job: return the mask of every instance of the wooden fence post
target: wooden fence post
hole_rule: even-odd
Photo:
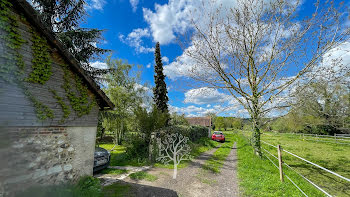
[[[279,167],[280,175],[280,179],[282,183],[284,180],[283,176],[282,161],[283,163],[282,159],[281,146],[279,145],[277,145],[278,153]]]
[[[338,134],[334,133],[335,140],[337,143],[337,135]]]

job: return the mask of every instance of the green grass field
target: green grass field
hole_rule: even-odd
[[[145,160],[147,159],[143,160],[132,158],[127,158],[125,152],[126,148],[122,145],[118,145],[112,152],[111,150],[111,161],[110,165],[113,166],[139,166],[150,165],[150,163]],[[213,148],[217,146],[220,143],[210,140],[212,139],[206,138],[201,138],[198,142],[194,143],[190,143],[191,149],[192,149],[191,154],[194,158],[199,156],[200,154]],[[170,161],[169,165],[165,165],[161,163],[155,163],[154,166],[157,167],[173,169],[173,166]],[[113,148],[114,144],[99,144],[100,147],[105,149],[109,151]],[[188,165],[189,161],[183,161],[178,165],[178,169],[184,168]]]
[[[262,140],[275,146],[279,144],[284,149],[299,156],[348,178],[350,178],[350,145],[340,144],[335,143],[335,140],[330,142],[322,141],[316,141],[315,138],[311,139],[311,137],[302,138],[301,136],[286,134],[263,133],[261,137]],[[304,176],[333,196],[350,196],[350,183],[335,176],[321,169],[315,167],[283,151],[282,156],[283,161]],[[276,156],[277,156],[277,149],[262,143],[262,147]],[[249,132],[244,132],[245,137],[250,137]],[[273,160],[277,163],[276,159]]]

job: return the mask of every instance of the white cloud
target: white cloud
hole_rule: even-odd
[[[230,99],[229,95],[227,95],[223,93],[221,93],[217,90],[212,88],[204,87],[203,88],[193,89],[186,92],[185,95],[184,103],[190,103],[202,105],[200,104],[222,103],[227,101]]]
[[[228,106],[220,105],[216,105],[212,107],[203,107],[192,105],[191,105],[184,107],[178,107],[170,105],[169,108],[170,112],[175,112],[181,114],[185,114],[185,116],[190,117],[206,116],[207,113],[214,113],[218,115],[225,116],[245,117],[249,117],[247,111],[239,106],[232,107]]]
[[[150,62],[149,64],[146,65],[147,68],[150,68],[151,66]]]
[[[87,4],[86,7],[88,10],[94,10],[94,9],[102,11],[103,10],[103,6],[107,3],[106,2],[105,0],[90,0],[85,4]]]
[[[134,13],[135,12],[136,12],[139,1],[140,0],[129,0],[130,3],[132,7]]]
[[[154,51],[154,47],[151,48],[143,46],[143,43],[142,38],[145,38],[150,37],[150,33],[148,29],[147,28],[143,29],[139,28],[138,29],[134,29],[131,33],[128,34],[126,38],[125,37],[123,34],[119,35],[119,39],[124,43],[130,45],[128,46],[134,47],[137,52],[142,53],[147,53],[152,52]]]
[[[98,61],[94,61],[96,62],[90,62],[90,66],[94,67],[95,68],[103,69],[107,69],[108,67],[106,63]]]
[[[162,60],[164,63],[169,63],[169,58],[165,56],[164,57],[163,55]]]

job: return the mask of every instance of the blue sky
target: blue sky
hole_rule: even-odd
[[[88,0],[87,9],[89,16],[81,26],[91,28],[106,29],[104,36],[105,40],[101,45],[101,47],[113,50],[113,57],[127,60],[130,64],[143,65],[142,83],[148,83],[153,85],[154,63],[153,48],[158,40],[161,45],[161,51],[167,77],[166,81],[169,88],[168,93],[170,100],[170,109],[179,113],[184,113],[189,116],[201,116],[208,112],[214,112],[220,115],[227,116],[234,116],[247,117],[246,111],[231,98],[228,94],[216,89],[203,88],[193,85],[193,81],[178,73],[173,71],[179,68],[175,58],[182,55],[183,51],[176,41],[176,37],[187,30],[189,25],[188,16],[188,9],[194,8],[199,1],[191,0],[103,0]],[[302,16],[310,14],[313,7],[312,2],[314,1],[305,0],[300,8],[299,14]],[[103,66],[103,58],[90,62],[96,66]],[[230,4],[235,0],[221,0],[221,4]]]

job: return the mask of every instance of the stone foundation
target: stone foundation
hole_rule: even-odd
[[[7,146],[0,146],[0,158],[2,159],[0,171],[0,197],[2,192],[6,196],[12,193],[35,185],[56,184],[72,181],[74,182],[80,177],[84,175],[92,175],[94,150],[95,145],[96,127],[12,127],[10,128],[1,128],[2,133],[8,143]]]

